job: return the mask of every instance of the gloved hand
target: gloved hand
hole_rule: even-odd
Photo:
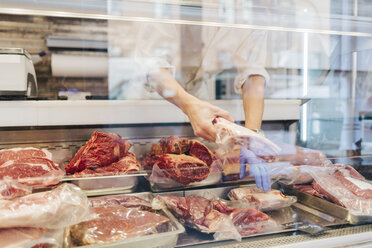
[[[257,158],[255,154],[244,147],[241,147],[240,152],[239,161],[240,159],[240,178],[243,178],[245,176],[246,168],[246,164],[248,163],[250,167],[249,168],[249,174],[250,176],[254,176],[256,184],[258,188],[262,188],[266,193],[269,189],[270,191],[271,185],[270,172],[267,167],[264,160]]]

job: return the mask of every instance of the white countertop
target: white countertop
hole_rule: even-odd
[[[33,101],[0,101],[0,127],[25,126],[43,126],[66,125],[127,124],[162,123],[185,123],[189,122],[187,116],[175,106],[166,101],[160,100],[101,100],[51,101]],[[270,99],[265,101],[264,121],[273,120],[298,120],[300,117],[300,112],[301,100],[278,100]],[[216,100],[210,102],[228,111],[236,121],[244,120],[244,114],[241,100]]]

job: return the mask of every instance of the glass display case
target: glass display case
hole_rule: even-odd
[[[11,1],[3,0],[0,5],[0,99],[0,149],[33,147],[51,152],[55,163],[63,169],[76,161],[80,151],[86,152],[92,139],[107,138],[104,133],[115,133],[132,143],[129,154],[133,153],[141,165],[131,173],[108,174],[95,171],[100,166],[87,167],[93,175],[79,177],[70,172],[60,180],[76,184],[89,196],[120,194],[130,193],[150,201],[168,194],[180,197],[198,195],[207,199],[216,198],[234,209],[245,209],[248,205],[233,205],[240,199],[231,199],[233,190],[250,187],[254,182],[253,171],[248,177],[244,175],[262,163],[269,164],[272,186],[288,196],[297,196],[297,204],[281,209],[262,210],[281,228],[270,226],[262,231],[242,234],[242,240],[233,235],[217,238],[213,234],[218,232],[205,230],[188,219],[181,219],[171,205],[160,214],[171,219],[172,229],[161,244],[161,236],[154,237],[160,245],[210,247],[240,245],[244,247],[273,246],[293,247],[318,245],[328,247],[363,244],[371,241],[372,222],[369,208],[356,214],[354,205],[340,201],[340,195],[327,188],[327,174],[305,171],[287,166],[321,167],[343,175],[354,190],[366,194],[347,199],[369,206],[372,174],[372,125],[371,121],[372,97],[372,12],[372,3],[363,0],[323,1],[287,0],[231,0],[185,1],[180,0],[158,1],[116,0],[66,1],[28,0]],[[205,140],[193,121],[192,116],[182,105],[202,102],[227,111],[237,124],[244,126],[248,112],[260,109],[257,104],[247,109],[242,97],[242,90],[249,80],[258,76],[264,83],[264,91],[257,91],[264,97],[262,123],[264,135],[242,131],[238,128],[208,123],[217,133],[217,143]],[[15,87],[19,75],[33,74],[11,66],[19,61],[6,51],[9,47],[26,49],[35,69],[38,97],[27,95],[29,84],[22,91]],[[191,174],[176,177],[161,164],[174,163],[166,136],[182,137],[171,144],[180,147],[177,156],[187,156],[199,159]],[[238,152],[232,160],[229,156],[241,146],[247,147],[262,160],[246,162],[251,165],[242,176]],[[207,153],[218,162],[210,164],[192,153],[198,141],[207,146]],[[185,102],[174,98],[180,89],[166,88],[174,82],[192,96]],[[148,237],[132,241],[138,245],[155,246]],[[160,145],[163,158],[147,168],[148,158],[157,159]],[[113,243],[112,247],[131,246],[130,240],[123,243]],[[277,148],[282,152],[266,153],[266,146]],[[208,175],[204,175],[204,162],[208,165]],[[231,138],[223,139],[227,129]],[[182,226],[178,222],[187,225],[185,234]],[[305,185],[307,190],[293,184]],[[249,137],[248,141],[236,137]],[[259,96],[249,95],[253,99]]]

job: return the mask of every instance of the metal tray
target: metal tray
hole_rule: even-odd
[[[181,233],[186,232],[184,228],[171,213],[167,210],[161,210],[156,212],[170,219],[171,225],[172,230],[167,232],[148,235],[138,237],[134,238],[130,238],[118,241],[106,243],[84,246],[78,246],[76,247],[93,248],[136,248],[140,247],[159,248],[170,248],[175,246],[177,242],[178,237]],[[126,194],[131,195],[147,200],[151,202],[152,198],[152,194],[149,192],[140,193]]]
[[[347,209],[336,204],[320,198],[314,196],[307,193],[302,192],[291,187],[283,184],[278,184],[285,194],[291,195],[295,195],[300,203],[310,207],[329,214],[336,217],[346,221],[353,225],[369,223],[372,223],[372,215],[355,214],[351,212]]]
[[[284,224],[298,222],[302,222],[311,223],[323,227],[339,226],[348,223],[344,220],[310,208],[300,203],[294,203],[291,207],[283,208],[278,210],[265,212],[279,224],[283,225],[283,229],[270,232],[258,233],[247,236],[243,236],[242,238],[249,238],[261,236],[281,233],[298,231],[300,229],[292,227],[285,227]],[[238,186],[227,186],[229,187],[224,187],[203,189],[189,190],[170,192],[155,193],[154,195],[163,195],[168,194],[182,196],[195,195],[199,195],[207,197],[210,196],[215,196],[221,199],[227,199],[227,195],[230,190]],[[177,247],[181,247],[193,245],[210,243],[215,242],[219,242],[214,239],[212,234],[205,234],[197,231],[190,228],[186,228],[186,233],[180,235],[177,243]]]
[[[222,175],[221,172],[214,172],[216,173],[212,173],[204,180],[199,182],[195,182],[188,185],[185,185],[179,184],[176,186],[171,184],[171,185],[167,183],[163,184],[155,183],[148,180],[147,176],[146,178],[150,184],[150,188],[152,192],[159,192],[170,191],[188,189],[203,187],[211,185],[215,185],[220,183]]]
[[[136,188],[138,181],[139,177],[147,174],[143,173],[137,173],[135,174],[120,175],[106,176],[84,177],[79,178],[75,177],[66,177],[62,179],[62,182],[69,182],[74,184],[81,188],[88,196],[125,193],[129,193],[133,192]]]

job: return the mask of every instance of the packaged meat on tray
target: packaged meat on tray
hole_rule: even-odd
[[[245,236],[269,230],[279,229],[276,223],[266,214],[252,208],[244,208],[238,209],[230,207],[218,200],[209,200],[203,197],[195,195],[184,197],[169,195],[160,195],[155,198],[152,204],[154,209],[168,208],[178,218],[180,222],[203,233],[213,233],[216,240],[231,239],[241,240],[241,236]]]
[[[0,200],[0,228],[26,227],[47,228],[53,229],[64,228],[70,225],[78,223],[91,217],[92,215],[89,209],[89,202],[84,192],[74,185],[70,184],[63,184],[51,190],[35,193],[10,200]]]
[[[237,188],[231,190],[228,195],[231,200],[237,200],[241,201],[243,205],[263,211],[267,211],[274,210],[281,208],[288,207],[297,201],[297,198],[294,196],[286,196],[278,190],[273,189],[265,193],[262,188],[258,189],[255,185],[251,185]]]
[[[130,192],[134,190],[138,182],[138,176],[143,175],[139,173],[141,166],[134,154],[129,151],[131,144],[128,140],[123,139],[120,135],[113,133],[94,132],[90,138],[83,147],[81,147],[74,157],[65,167],[68,176],[63,179],[69,181],[77,185],[89,195],[97,195],[115,192],[116,193]]]
[[[34,188],[44,187],[58,184],[63,177],[64,173],[52,160],[52,156],[51,153],[44,149],[28,147],[29,148],[17,148],[0,150],[0,179],[8,178],[16,180],[20,184],[31,186]]]
[[[94,207],[93,210],[97,217],[93,219],[76,225],[71,227],[70,231],[73,242],[77,245],[85,245],[109,242],[157,233],[165,232],[169,230],[169,219],[161,215],[146,211],[125,208],[121,206],[104,206],[100,207]]]
[[[219,161],[215,155],[205,145],[198,141],[193,139],[181,138],[173,136],[160,139],[159,144],[154,144],[151,148],[150,152],[146,155],[143,161],[144,168],[149,171],[148,179],[154,188],[174,188],[181,188],[187,186],[200,186],[218,183],[220,181],[221,175],[219,165]]]
[[[133,195],[107,195],[109,196],[104,196],[91,198],[89,199],[90,205],[91,207],[112,206],[122,206],[128,208],[132,208],[142,210],[151,210],[151,205],[150,201],[141,198]]]
[[[19,227],[17,228],[8,228],[0,229],[0,247],[5,248],[20,248],[18,247],[27,248],[39,248],[62,247],[63,245],[63,240],[64,236],[63,229],[51,230],[43,228],[37,228]]]

